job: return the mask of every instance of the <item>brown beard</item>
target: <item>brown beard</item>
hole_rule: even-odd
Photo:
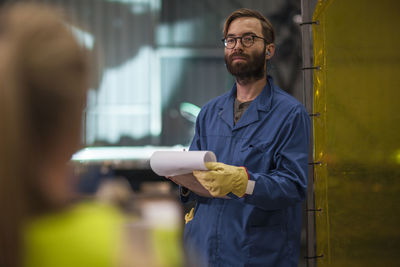
[[[229,56],[225,55],[225,60],[226,66],[228,70],[232,75],[236,77],[236,79],[242,81],[259,80],[263,78],[265,74],[265,68],[264,70],[265,62],[265,47],[261,53],[253,53],[252,58],[247,54],[237,52],[230,55]],[[246,58],[248,62],[241,63],[243,62],[236,63],[234,66],[232,63],[232,58],[235,56],[240,56]]]

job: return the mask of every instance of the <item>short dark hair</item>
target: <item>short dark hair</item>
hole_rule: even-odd
[[[275,33],[272,25],[270,21],[259,12],[258,11],[246,8],[242,8],[235,11],[229,15],[225,21],[223,31],[224,37],[226,37],[228,30],[229,27],[232,22],[233,21],[238,18],[245,17],[252,17],[256,18],[260,21],[262,28],[262,32],[264,36],[268,43],[273,43],[275,40]]]

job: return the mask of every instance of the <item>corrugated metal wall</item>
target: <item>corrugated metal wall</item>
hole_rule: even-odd
[[[87,145],[163,145],[188,144],[193,134],[193,124],[181,115],[180,104],[185,101],[201,106],[210,99],[230,89],[234,80],[227,72],[224,65],[221,37],[224,18],[235,9],[242,7],[256,8],[271,19],[277,31],[277,56],[270,68],[276,82],[284,89],[295,95],[298,99],[302,99],[300,64],[300,35],[298,26],[292,19],[300,13],[298,1],[290,0],[285,1],[245,0],[241,1],[223,0],[218,1],[158,0],[41,0],[44,2],[62,6],[73,17],[80,22],[79,28],[86,44],[90,46],[95,53],[93,90],[90,92],[85,120],[85,141]]]

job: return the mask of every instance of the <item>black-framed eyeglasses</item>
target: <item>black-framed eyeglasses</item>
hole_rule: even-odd
[[[254,44],[255,38],[258,38],[264,40],[264,42],[268,43],[266,39],[262,37],[257,36],[253,34],[248,34],[240,37],[227,37],[223,39],[222,40],[222,41],[224,45],[227,49],[232,49],[236,46],[237,42],[237,39],[240,39],[241,42],[244,47],[250,47]]]

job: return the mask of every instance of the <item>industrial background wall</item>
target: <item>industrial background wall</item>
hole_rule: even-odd
[[[314,64],[321,68],[314,71],[314,112],[320,115],[314,117],[314,127],[315,161],[322,163],[315,166],[315,188],[316,220],[317,256],[323,256],[317,259],[317,266],[400,266],[400,215],[399,211],[400,185],[400,115],[399,111],[400,97],[400,51],[398,47],[400,42],[399,27],[399,1],[387,0],[376,1],[370,0],[329,0],[318,2],[313,20],[320,23],[313,26],[314,40]]]
[[[196,113],[191,107],[201,107],[209,100],[231,89],[234,80],[226,70],[224,63],[223,45],[221,41],[223,21],[232,11],[242,7],[257,9],[271,20],[277,32],[276,44],[277,50],[269,69],[277,84],[302,101],[301,59],[300,14],[300,1],[293,0],[150,0],[39,0],[38,1],[61,6],[80,23],[74,29],[84,42],[96,55],[94,78],[85,113],[85,138],[84,142],[86,146],[140,146],[149,145],[158,146],[189,145],[194,133],[194,121]],[[1,2],[27,1],[23,0],[0,1]]]

